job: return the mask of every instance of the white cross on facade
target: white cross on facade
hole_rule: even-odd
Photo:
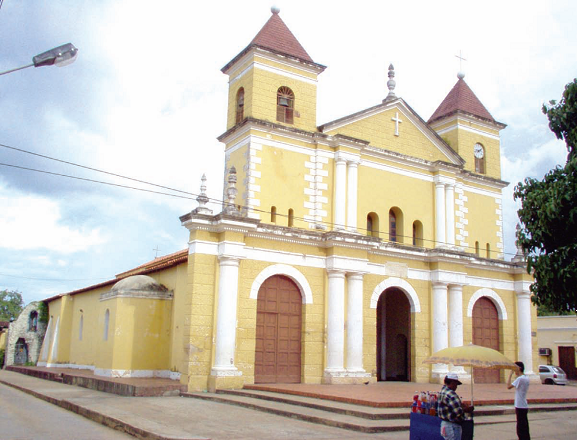
[[[397,115],[393,118],[391,120],[395,122],[395,136],[399,136],[399,123],[402,123],[403,121],[399,119],[399,115],[397,111],[396,114]]]

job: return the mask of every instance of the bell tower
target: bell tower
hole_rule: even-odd
[[[458,73],[458,81],[429,119],[428,124],[466,161],[465,169],[474,173],[497,179],[501,179],[500,160],[500,130],[504,129],[507,125],[495,120],[464,80],[464,73]]]
[[[316,131],[316,111],[317,77],[326,67],[314,62],[280,17],[278,8],[273,8],[271,17],[247,47],[222,68],[222,72],[229,76],[229,86],[227,130],[250,118],[276,123],[308,131]]]

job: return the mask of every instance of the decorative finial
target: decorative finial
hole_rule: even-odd
[[[281,9],[276,6],[272,6],[271,8],[271,12],[274,14],[279,14]]]
[[[460,49],[459,54],[460,55],[455,55],[460,61],[460,67],[457,77],[461,80],[465,77],[465,73],[463,71],[462,67],[462,63],[463,61],[467,61],[466,59],[462,57],[462,53]]]
[[[387,83],[387,86],[389,90],[389,92],[387,96],[383,102],[388,100],[395,99],[396,99],[396,96],[394,90],[396,85],[396,81],[394,80],[395,74],[394,68],[393,64],[390,64],[388,70],[388,75],[389,79]]]
[[[465,77],[465,73],[463,72],[458,72],[457,76],[459,79],[463,79]]]
[[[200,193],[196,199],[198,203],[198,207],[191,212],[194,214],[212,214],[212,210],[208,209],[206,206],[209,200],[206,194],[206,176],[207,175],[203,174],[201,180]]]
[[[226,190],[227,201],[225,201],[225,206],[223,210],[223,214],[234,215],[241,215],[235,204],[235,199],[238,192],[236,188],[237,177],[234,165],[229,172],[228,183],[228,187]]]
[[[521,246],[519,242],[519,237],[521,229],[521,225],[517,222],[516,231],[516,238],[517,238],[515,242],[517,250],[517,251],[515,255],[512,260],[512,262],[520,263],[524,263],[526,260],[526,255]]]

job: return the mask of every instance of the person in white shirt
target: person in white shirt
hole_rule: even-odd
[[[515,388],[515,400],[514,404],[515,408],[517,423],[517,435],[519,440],[530,440],[528,417],[527,393],[529,386],[529,378],[524,375],[524,366],[523,362],[514,362],[519,367],[516,372],[517,378],[511,384],[512,377],[514,372],[512,370],[509,376],[507,384],[507,388],[510,389]]]

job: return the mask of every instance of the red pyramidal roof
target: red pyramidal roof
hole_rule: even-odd
[[[280,17],[277,10],[274,9],[271,17],[251,42],[250,46],[254,45],[284,54],[309,62],[313,63],[313,61],[306,51],[298,41]]]
[[[459,111],[493,122],[496,122],[491,115],[469,87],[466,83],[463,78],[459,77],[459,79],[455,85],[430,118],[428,122],[429,124],[437,120],[450,115]]]

